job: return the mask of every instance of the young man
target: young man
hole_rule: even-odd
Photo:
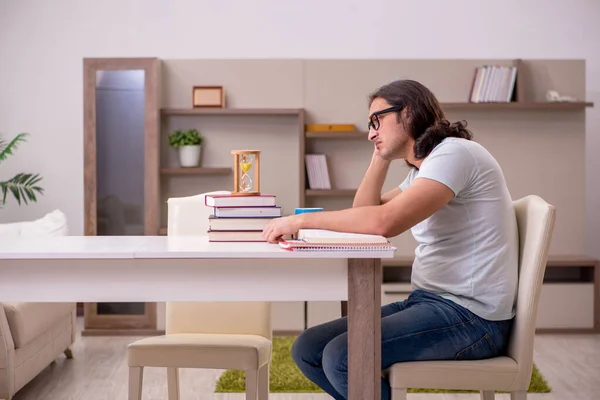
[[[486,149],[471,139],[471,134],[461,122],[449,124],[436,98],[426,87],[415,81],[403,80],[383,86],[371,95],[368,139],[375,144],[372,159],[355,197],[353,207],[345,210],[303,214],[273,220],[262,233],[268,242],[276,243],[282,235],[295,233],[302,228],[315,228],[349,232],[377,234],[392,237],[410,229],[417,242],[411,280],[414,289],[407,300],[382,306],[382,370],[398,362],[419,360],[485,359],[504,353],[511,329],[517,285],[518,264],[518,233],[511,198],[500,166]],[[308,329],[299,336],[292,349],[292,355],[300,370],[311,380],[336,399],[347,399],[347,319],[341,318]],[[403,158],[412,168],[399,187],[380,195],[391,161]],[[382,380],[382,400],[390,399],[389,381]]]

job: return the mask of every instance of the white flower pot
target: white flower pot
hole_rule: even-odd
[[[180,164],[183,167],[197,167],[200,165],[201,145],[189,145],[187,146],[183,146],[179,148],[179,152]]]

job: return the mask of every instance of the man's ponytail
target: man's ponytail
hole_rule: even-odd
[[[466,129],[467,124],[466,121],[459,121],[451,124],[446,120],[444,119],[437,122],[433,125],[429,127],[415,140],[414,149],[414,154],[416,159],[423,159],[440,143],[446,138],[451,137],[462,138],[470,140],[472,139],[472,133]]]

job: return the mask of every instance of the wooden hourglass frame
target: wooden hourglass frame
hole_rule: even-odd
[[[234,187],[232,193],[235,196],[253,196],[260,195],[260,151],[256,150],[234,150],[230,153],[234,155],[234,163],[233,167],[234,171]],[[254,172],[252,178],[248,173],[253,169]]]

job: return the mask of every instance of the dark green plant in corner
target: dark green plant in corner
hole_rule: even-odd
[[[0,204],[0,209],[5,203],[9,192],[10,192],[19,205],[37,201],[36,193],[43,194],[43,189],[38,184],[42,178],[39,174],[25,173],[20,173],[6,181],[0,181],[0,189],[1,193]],[[20,133],[13,139],[7,143],[0,137],[0,164],[8,158],[17,148],[20,143],[26,142],[27,133]]]
[[[204,139],[195,128],[189,130],[177,130],[169,135],[169,142],[172,147],[177,148],[187,146],[201,145]]]

